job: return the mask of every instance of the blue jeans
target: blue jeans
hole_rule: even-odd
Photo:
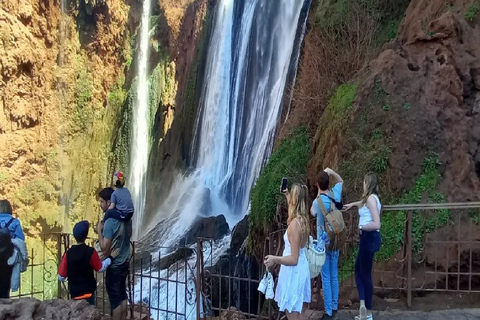
[[[339,250],[333,251],[328,251],[327,249],[325,263],[322,267],[322,283],[324,294],[324,302],[325,312],[330,316],[332,316],[332,312],[338,310],[339,288],[338,274],[338,270]]]
[[[370,311],[372,309],[373,295],[373,289],[372,272],[374,256],[377,251],[379,251],[382,241],[380,233],[376,231],[363,231],[360,236],[360,243],[356,261],[355,264],[355,276],[357,288],[359,296],[359,300],[364,300],[366,308]]]

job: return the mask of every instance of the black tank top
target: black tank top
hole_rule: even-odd
[[[84,244],[79,244],[71,247],[67,252],[67,268],[68,284],[71,297],[74,298],[85,294],[94,293],[96,289],[96,280],[94,276],[94,271],[90,264],[90,262],[94,249]]]

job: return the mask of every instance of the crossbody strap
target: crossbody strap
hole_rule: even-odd
[[[8,229],[11,224],[11,223],[16,219],[12,217],[4,226],[4,228]]]

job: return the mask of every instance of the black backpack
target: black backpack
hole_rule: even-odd
[[[9,237],[11,240],[11,237],[10,230],[8,229],[11,224],[11,223],[16,219],[12,217],[4,226],[0,228],[0,233],[3,233],[7,234],[7,232]]]
[[[0,228],[0,256],[3,258],[9,257],[13,251],[13,245],[11,241],[11,237],[10,230],[8,229],[11,224],[14,220],[13,216],[4,226]]]

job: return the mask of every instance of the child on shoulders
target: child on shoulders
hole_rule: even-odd
[[[107,219],[112,218],[121,221],[126,222],[130,221],[132,217],[134,212],[134,208],[132,199],[130,191],[125,187],[125,179],[123,173],[117,170],[114,175],[114,181],[116,189],[112,194],[111,199],[111,203],[108,209],[105,214],[103,221],[104,223]]]

